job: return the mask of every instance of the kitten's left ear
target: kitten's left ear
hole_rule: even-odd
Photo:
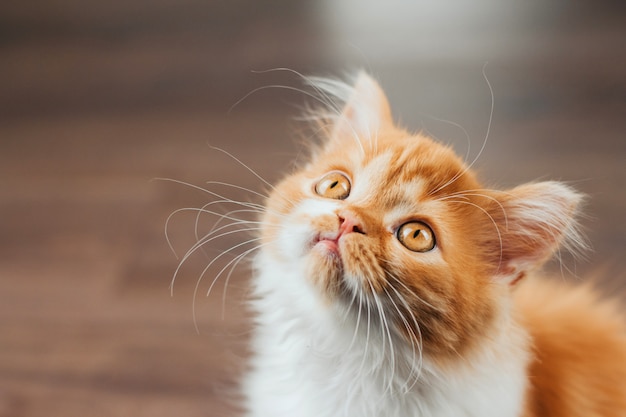
[[[376,81],[362,70],[357,76],[349,97],[342,111],[333,128],[332,134],[332,138],[350,137],[362,139],[370,139],[376,136],[377,132],[385,127],[393,125],[391,110],[387,98],[382,89]]]
[[[574,254],[587,247],[579,231],[576,217],[579,205],[583,197],[571,188],[561,183],[552,181],[524,185],[498,195],[490,202],[488,212],[493,222],[498,227],[497,236],[493,233],[486,247],[486,254],[494,268],[496,278],[513,284],[529,271],[539,266],[549,259],[561,245]]]

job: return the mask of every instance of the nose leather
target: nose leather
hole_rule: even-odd
[[[357,214],[349,210],[344,210],[338,213],[338,217],[340,222],[340,227],[339,229],[340,235],[351,233],[357,233],[366,234],[366,232],[362,221]]]

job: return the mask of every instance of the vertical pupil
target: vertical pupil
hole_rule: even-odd
[[[339,181],[338,180],[334,181],[332,184],[331,182],[330,188],[332,189],[336,187],[337,186]]]
[[[413,234],[413,239],[416,239],[419,235],[421,231],[420,229],[416,229],[414,233]]]

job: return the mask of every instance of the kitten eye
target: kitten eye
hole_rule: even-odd
[[[351,188],[350,180],[343,174],[335,171],[327,174],[315,185],[315,192],[319,195],[326,198],[343,200],[349,196]]]
[[[435,247],[435,238],[431,228],[422,222],[416,221],[412,221],[406,223],[399,228],[397,232],[397,239],[408,249],[415,252],[427,252],[431,250]]]

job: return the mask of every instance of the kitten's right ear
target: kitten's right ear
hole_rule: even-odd
[[[487,211],[493,224],[489,229],[497,228],[485,246],[486,254],[494,268],[496,279],[511,283],[515,282],[521,278],[529,271],[543,264],[561,246],[575,254],[587,246],[579,231],[576,217],[579,205],[583,197],[573,189],[561,183],[549,181],[520,186],[503,193],[499,193],[489,202]]]
[[[368,140],[376,137],[377,132],[383,128],[393,125],[391,110],[387,98],[382,89],[376,81],[362,70],[358,74],[345,105],[335,123],[332,130],[331,138],[335,139],[344,137],[362,140]]]

